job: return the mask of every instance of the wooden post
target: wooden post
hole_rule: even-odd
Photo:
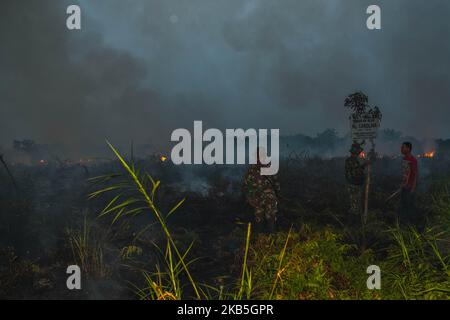
[[[367,175],[365,187],[364,207],[363,220],[363,222],[364,226],[367,222],[368,212],[368,202],[370,186],[371,168],[371,164],[369,159],[369,162],[367,166]]]
[[[367,174],[365,187],[364,204],[363,222],[364,226],[367,222],[368,216],[368,207],[369,197],[371,178],[371,168],[372,164],[371,161],[371,157],[375,155],[375,144],[373,139],[370,139],[371,145],[371,149],[369,153],[367,153],[367,162],[368,160],[367,169]]]

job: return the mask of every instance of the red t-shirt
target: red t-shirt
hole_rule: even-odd
[[[403,187],[410,189],[414,187],[415,187],[418,173],[418,166],[417,161],[415,157],[411,155],[409,155],[404,157],[402,162],[403,174],[403,184],[402,182]]]

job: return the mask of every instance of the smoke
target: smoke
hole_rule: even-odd
[[[148,70],[143,63],[129,53],[106,46],[101,35],[94,31],[69,32],[65,27],[65,2],[33,1],[8,1],[2,4],[2,17],[0,21],[0,36],[2,43],[0,66],[2,73],[1,98],[3,107],[1,113],[2,143],[10,144],[12,139],[29,137],[41,141],[67,145],[73,153],[80,152],[93,152],[104,145],[104,139],[109,138],[119,143],[124,143],[135,137],[137,138],[144,132],[150,136],[158,133],[160,123],[158,105],[159,94],[144,84]]]
[[[408,135],[449,138],[450,67],[450,44],[447,40],[450,33],[450,3],[445,0],[422,1],[418,0],[376,1],[382,10],[382,31],[370,31],[365,28],[366,9],[373,1],[308,0],[304,1],[241,0],[219,1],[202,0],[182,1],[171,0],[135,1],[104,0],[92,1],[41,1],[7,0],[2,2],[0,13],[0,68],[2,75],[0,82],[0,110],[1,144],[9,145],[13,139],[31,138],[43,143],[64,144],[75,154],[97,153],[104,148],[104,139],[108,138],[116,145],[124,145],[130,142],[167,146],[172,130],[181,127],[191,128],[194,120],[202,120],[208,127],[229,128],[279,128],[282,135],[299,133],[314,134],[328,128],[335,128],[342,134],[346,133],[348,124],[343,105],[344,98],[357,89],[368,93],[370,103],[378,105],[384,114],[382,127],[398,129]],[[82,8],[82,31],[68,31],[65,27],[65,8],[74,2]]]

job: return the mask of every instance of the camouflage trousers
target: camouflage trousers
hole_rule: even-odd
[[[253,195],[249,195],[247,198],[248,203],[255,209],[255,218],[258,223],[266,220],[276,222],[276,215],[278,210],[277,206],[278,202],[277,196],[273,190],[268,190],[262,192],[256,193]]]
[[[362,213],[363,201],[363,186],[350,184],[349,183],[348,188],[350,203],[350,213],[355,215],[359,215]]]

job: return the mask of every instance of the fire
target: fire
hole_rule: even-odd
[[[163,156],[161,156],[160,159],[163,163],[164,162],[167,160],[167,157]]]
[[[435,155],[435,150],[432,151],[423,153],[423,154],[418,156],[420,159],[420,157],[427,158],[433,158]]]

